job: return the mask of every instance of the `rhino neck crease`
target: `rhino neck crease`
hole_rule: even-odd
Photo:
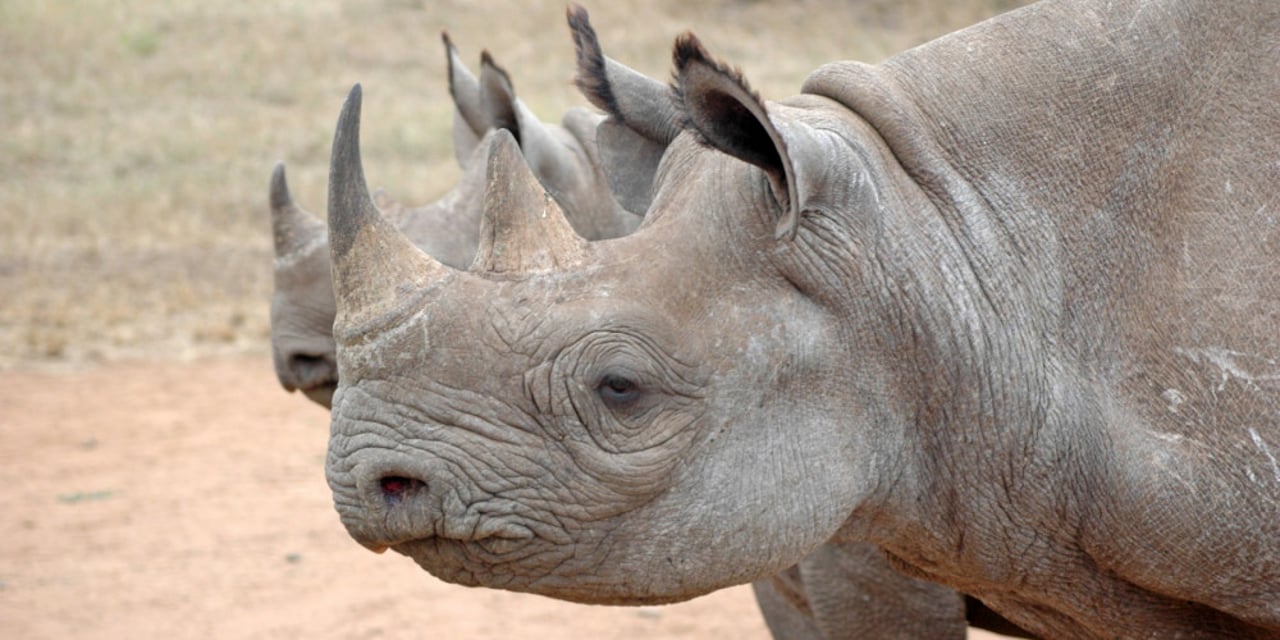
[[[871,169],[882,205],[878,229],[861,235],[874,237],[873,243],[860,242],[876,268],[863,272],[848,290],[877,292],[876,300],[844,300],[845,316],[887,318],[884,325],[858,335],[879,335],[886,353],[896,354],[896,386],[910,391],[907,445],[916,476],[890,504],[906,521],[927,523],[908,537],[924,541],[913,555],[931,565],[959,561],[950,555],[964,553],[966,530],[928,519],[940,514],[952,524],[982,521],[984,505],[970,502],[955,472],[1001,464],[1010,450],[1039,450],[1016,475],[1043,472],[1035,469],[1070,443],[1049,441],[1055,436],[1044,427],[1065,417],[1051,412],[1066,402],[1082,409],[1070,419],[1093,413],[1096,402],[1086,397],[1062,398],[1064,394],[1081,395],[1084,387],[1063,386],[1063,378],[1077,378],[1053,342],[1028,338],[1052,335],[1061,321],[1059,277],[1055,270],[1053,230],[1022,210],[997,210],[923,126],[924,117],[885,70],[854,62],[827,66],[808,80],[804,91],[838,100],[873,130],[872,139]],[[833,226],[855,228],[867,224],[855,210]],[[899,539],[903,538],[885,531],[856,534]],[[997,498],[1008,504],[1013,498],[1003,494]]]
[[[887,308],[900,308],[904,384],[916,390],[913,478],[871,537],[921,574],[1006,606],[1020,624],[1048,637],[1103,635],[1131,628],[1172,635],[1186,630],[1175,617],[1152,618],[1151,610],[1184,607],[1186,616],[1241,633],[1280,625],[1275,598],[1277,485],[1247,480],[1270,474],[1280,408],[1280,337],[1272,324],[1280,311],[1280,232],[1274,219],[1280,166],[1259,159],[1276,157],[1275,96],[1280,95],[1274,34],[1280,19],[1275,5],[1208,3],[1151,3],[1045,3],[1014,12],[894,57],[880,67],[838,62],[813,73],[803,90],[839,101],[872,126],[928,205],[885,231],[881,256]],[[1002,585],[1051,588],[1055,580],[1073,582],[1074,594],[1055,593],[1036,603]],[[1235,538],[1233,552],[1249,564],[1222,565],[1208,540]],[[1090,611],[1089,598],[1104,593],[1117,604],[1110,618]],[[1239,518],[1210,532],[1189,524],[1222,521],[1223,503]],[[1215,567],[1215,584],[1185,567]],[[1272,532],[1243,538],[1233,526]],[[1158,593],[1176,593],[1197,604],[1177,603]],[[1223,446],[1250,452],[1237,460]],[[1177,522],[1177,534],[1159,528]]]
[[[1045,495],[1026,488],[1050,488],[1044,479],[1079,468],[1096,447],[1079,437],[1088,430],[1057,428],[1068,422],[1085,422],[1102,410],[1054,341],[1036,339],[1053,333],[1062,316],[1050,283],[1055,274],[1045,254],[1050,243],[1028,247],[968,181],[923,144],[912,150],[914,165],[896,165],[904,159],[890,144],[872,175],[881,176],[905,171],[905,180],[882,179],[878,196],[886,202],[871,241],[852,240],[875,267],[858,273],[848,290],[876,294],[837,302],[846,317],[883,319],[877,327],[850,327],[853,334],[883,341],[878,348],[894,357],[889,365],[895,388],[907,390],[903,397],[905,473],[882,502],[861,506],[840,536],[850,539],[870,539],[914,565],[923,577],[946,583],[950,574],[989,575],[993,584],[1015,572],[1013,567],[975,567],[978,558],[995,556],[986,545],[1007,543],[1006,531],[1027,531]],[[1002,486],[985,501],[972,500],[973,490],[990,491],[990,486],[972,486],[972,469],[1002,468]],[[836,212],[835,228],[866,226],[862,211]],[[802,224],[798,244],[811,242],[814,224],[811,217]],[[996,502],[1008,509],[993,521],[990,511]],[[873,511],[870,528],[861,529],[864,514]],[[1077,409],[1063,414],[1066,405]]]

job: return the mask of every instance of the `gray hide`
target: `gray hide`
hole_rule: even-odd
[[[349,97],[336,130],[329,210],[341,383],[335,396],[327,473],[341,519],[354,539],[375,550],[394,548],[444,580],[606,604],[667,603],[783,572],[827,543],[874,542],[904,571],[973,595],[1023,628],[1043,637],[1280,637],[1280,263],[1280,117],[1280,4],[1272,2],[1114,2],[1045,2],[958,32],[875,65],[836,62],[812,74],[799,97],[767,105],[689,34],[676,41],[676,79],[686,126],[661,158],[644,224],[636,233],[607,242],[581,243],[529,173],[510,135],[499,133],[489,158],[482,260],[463,272],[426,257],[376,212],[358,164],[359,91]]]

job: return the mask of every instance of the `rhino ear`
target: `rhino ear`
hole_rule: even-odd
[[[749,86],[739,72],[713,59],[693,34],[685,33],[677,39],[674,52],[677,88],[687,119],[687,126],[695,130],[707,145],[761,168],[769,177],[777,200],[783,212],[776,229],[776,238],[794,239],[803,210],[815,205],[815,197],[831,184],[836,140],[801,122],[771,115],[765,104]]]
[[[483,50],[481,57],[481,68],[479,84],[481,106],[486,115],[489,128],[498,129],[505,129],[511,132],[519,144],[522,140],[521,123],[518,112],[517,100],[514,87],[507,72],[496,63],[488,50]]]
[[[362,166],[359,144],[359,129],[361,109],[361,86],[356,84],[344,104],[335,132],[329,178],[329,240],[334,292],[338,311],[335,327],[358,328],[399,308],[406,293],[432,287],[455,273],[417,248],[379,212],[369,193]]]
[[[314,246],[325,237],[325,225],[314,215],[298,206],[291,197],[286,177],[285,165],[281,162],[276,164],[272,173],[269,190],[269,198],[275,254],[277,259],[285,258]]]
[[[631,128],[639,135],[665,147],[681,132],[682,117],[672,98],[671,90],[663,83],[640,73],[603,54],[597,35],[590,23],[587,11],[578,5],[571,5],[568,10],[568,22],[575,45],[576,59],[575,85],[592,104],[608,114],[612,119]]]
[[[442,30],[441,35],[445,50],[450,93],[455,105],[452,134],[456,161],[463,167],[478,145],[481,138],[489,127],[488,117],[481,103],[479,82],[475,75],[461,62],[458,53],[447,32]]]
[[[487,51],[482,54],[481,81],[481,99],[490,117],[493,128],[510,131],[529,168],[546,189],[557,197],[564,197],[580,185],[587,168],[582,166],[582,159],[572,151],[564,131],[558,131],[540,119],[518,98],[509,75],[499,67]]]
[[[652,185],[659,162],[670,143],[680,131],[682,119],[667,85],[635,71],[603,54],[597,35],[589,20],[588,12],[579,5],[569,5],[567,17],[576,52],[575,85],[590,102],[610,116],[597,128],[596,139],[603,170],[616,200],[628,211],[640,215],[647,211],[652,195]]]
[[[596,132],[596,139],[603,172],[607,180],[610,190],[621,207],[632,214],[643,216],[647,212],[652,200],[653,184],[660,161],[666,151],[666,147],[640,135],[633,129],[611,118],[599,123]]]

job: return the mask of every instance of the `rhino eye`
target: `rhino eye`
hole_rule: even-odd
[[[597,392],[605,405],[612,409],[619,409],[634,402],[640,395],[639,385],[634,381],[626,377],[614,374],[608,374],[601,379],[597,386]]]

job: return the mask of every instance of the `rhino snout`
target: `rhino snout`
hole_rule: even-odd
[[[354,493],[338,488],[349,499],[339,500],[339,512],[349,533],[359,543],[377,552],[414,541],[441,539],[477,542],[486,548],[506,549],[531,535],[524,527],[515,527],[485,516],[483,512],[460,502],[459,492],[450,488],[444,477],[414,463],[403,465],[381,465],[375,462],[353,467]]]
[[[362,545],[379,553],[393,547],[403,552],[416,543],[449,541],[474,544],[490,555],[498,556],[514,552],[535,537],[528,528],[513,520],[510,513],[490,513],[481,505],[460,503],[459,491],[452,489],[443,474],[435,474],[417,464],[389,465],[372,463],[358,466],[354,470],[354,494],[339,489],[348,499],[338,499],[340,515],[351,536]]]
[[[410,466],[391,466],[373,461],[364,461],[339,472],[330,467],[330,483],[334,493],[335,505],[348,532],[358,543],[378,553],[402,543],[434,537],[439,519],[439,502],[432,494],[433,488],[427,479],[429,475],[419,468],[410,470]]]

